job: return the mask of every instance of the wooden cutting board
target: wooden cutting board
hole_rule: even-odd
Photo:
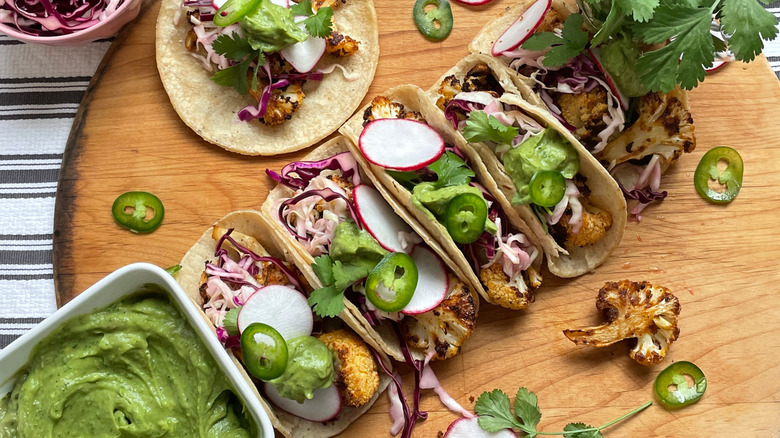
[[[729,64],[689,95],[699,145],[667,173],[662,187],[671,194],[662,204],[646,209],[642,223],[629,222],[622,243],[609,260],[593,273],[567,281],[547,275],[536,301],[528,311],[514,312],[483,304],[475,333],[459,356],[433,367],[447,391],[469,410],[482,392],[499,387],[512,396],[521,385],[537,393],[542,411],[541,430],[556,431],[572,420],[600,425],[653,398],[652,383],[663,367],[681,359],[697,363],[710,381],[707,393],[698,404],[671,413],[657,403],[639,415],[607,430],[607,436],[719,436],[776,437],[780,432],[780,258],[778,222],[780,86],[763,56],[752,64]],[[306,152],[271,158],[246,157],[228,153],[201,140],[181,122],[171,107],[157,75],[154,52],[154,30],[158,4],[153,4],[117,39],[95,77],[77,117],[64,156],[55,211],[54,271],[60,306],[110,272],[131,262],[144,261],[166,267],[177,263],[206,227],[232,210],[260,207],[272,183],[263,173],[300,157]],[[625,342],[601,350],[575,346],[560,331],[601,322],[594,305],[598,289],[608,280],[645,280],[670,288],[682,301],[681,338],[673,345],[664,364],[649,369],[630,360]],[[485,6],[468,8],[454,2],[455,27],[449,38],[438,44],[426,40],[416,31],[411,16],[412,1],[375,0],[380,27],[381,59],[367,99],[394,85],[412,83],[426,88],[467,53],[467,44],[485,23],[511,3],[507,0],[496,0]],[[738,148],[745,161],[744,185],[738,198],[728,206],[708,205],[694,190],[691,176],[703,152],[719,144]],[[150,235],[135,235],[114,225],[109,208],[116,196],[131,189],[157,193],[167,208],[163,226]],[[416,428],[415,436],[435,436],[456,419],[430,390],[423,395],[422,406],[430,416]],[[373,408],[345,432],[344,436],[384,435],[390,428],[387,397],[382,396]],[[408,369],[400,366],[408,388],[413,378]]]

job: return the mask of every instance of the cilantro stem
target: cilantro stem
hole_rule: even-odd
[[[583,429],[574,430],[563,432],[547,432],[537,431],[536,434],[539,435],[569,435],[577,433],[581,433],[595,431],[600,431],[613,425],[643,410],[652,405],[653,401],[649,401],[644,404],[625,414],[615,419],[600,426]]]

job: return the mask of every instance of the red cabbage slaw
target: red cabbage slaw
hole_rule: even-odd
[[[301,161],[289,163],[283,167],[280,174],[267,168],[266,173],[277,182],[295,191],[293,196],[281,199],[275,204],[277,218],[283,225],[302,245],[313,257],[326,253],[336,227],[345,219],[352,219],[360,227],[355,207],[351,199],[352,188],[362,183],[357,163],[350,152],[343,152],[330,157],[316,161]]]
[[[222,324],[224,317],[228,310],[242,306],[250,296],[264,285],[259,284],[255,278],[267,266],[263,263],[269,263],[279,268],[285,275],[290,285],[300,291],[304,290],[300,281],[293,271],[281,261],[273,257],[259,255],[240,244],[230,235],[235,229],[230,228],[217,242],[215,252],[216,262],[207,262],[205,268],[207,279],[202,290],[205,294],[203,308],[207,316],[216,327],[219,340],[226,344],[237,341],[229,338]],[[225,241],[229,241],[241,256],[239,260],[235,260],[230,257],[227,250],[223,246]]]
[[[609,137],[625,128],[625,115],[619,99],[613,92],[604,74],[587,54],[580,54],[561,67],[547,67],[541,64],[547,51],[529,51],[520,49],[516,51],[502,53],[511,59],[510,68],[530,78],[535,82],[534,89],[540,96],[552,115],[570,131],[575,132],[576,128],[566,121],[562,114],[561,108],[557,105],[550,92],[574,94],[592,91],[594,88],[601,87],[606,91],[608,114],[602,117],[606,127],[596,135],[601,139],[592,149],[592,153],[598,153],[606,147]]]
[[[661,201],[667,197],[667,191],[660,191],[661,175],[662,173],[659,155],[653,153],[646,165],[629,161],[619,164],[609,171],[620,187],[624,195],[627,200],[638,200],[637,204],[630,212],[639,222],[642,218],[641,213],[648,205],[654,201]]]
[[[123,4],[124,0],[75,0],[50,2],[50,0],[0,0],[0,23],[12,25],[22,33],[35,36],[48,36],[67,35],[91,27],[115,13],[118,8]]]

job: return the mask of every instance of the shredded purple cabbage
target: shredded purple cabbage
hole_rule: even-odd
[[[313,190],[304,192],[292,198],[287,199],[281,203],[278,212],[278,216],[280,220],[285,226],[291,234],[296,235],[298,234],[292,229],[284,218],[284,210],[288,205],[292,205],[297,203],[304,199],[315,196],[318,196],[327,202],[337,199],[343,199],[346,203],[350,212],[351,217],[358,227],[362,228],[358,215],[353,204],[346,196],[336,192],[328,188],[323,189]]]
[[[265,256],[259,256],[249,249],[236,242],[230,235],[235,229],[231,228],[224,234],[219,239],[216,246],[215,256],[219,257],[220,261],[217,267],[221,269],[222,267],[222,255],[226,255],[227,251],[222,246],[225,240],[228,240],[236,249],[252,258],[254,261],[269,262],[278,267],[285,275],[290,283],[300,292],[304,292],[305,290],[297,277],[283,262],[276,258]],[[259,272],[250,272],[250,274],[255,275]]]
[[[21,32],[29,35],[40,36],[51,36],[71,34],[76,31],[88,28],[98,23],[112,14],[119,8],[124,0],[80,0],[58,1],[53,3],[49,0],[8,0],[0,3],[0,17],[6,16],[0,22],[12,24]]]
[[[289,85],[290,81],[286,79],[282,79],[265,87],[263,90],[260,101],[257,106],[252,105],[248,105],[240,110],[237,115],[240,120],[245,122],[250,120],[262,118],[266,112],[270,98],[272,94],[273,90],[285,87]]]
[[[419,411],[421,393],[420,380],[422,375],[423,361],[413,359],[407,343],[397,324],[393,324],[393,327],[399,340],[400,348],[407,364],[414,368],[414,409],[410,414],[406,408],[404,413],[408,413],[406,422],[401,438],[411,438],[414,427],[417,419],[425,420],[428,416],[427,412]],[[398,396],[401,396],[400,391]]]
[[[619,181],[617,185],[619,185],[623,194],[626,199],[638,200],[641,204],[647,204],[653,201],[660,201],[666,198],[667,194],[667,191],[657,192],[653,191],[648,187],[641,189],[627,190]]]
[[[453,124],[453,128],[457,130],[459,123],[457,112],[459,110],[468,115],[473,110],[483,110],[486,105],[453,98],[445,107],[444,114],[447,119]]]
[[[295,190],[305,188],[311,180],[318,176],[324,170],[340,170],[342,174],[345,178],[351,178],[353,185],[356,186],[361,184],[361,180],[357,163],[350,152],[343,152],[328,158],[317,161],[302,161],[292,162],[284,166],[278,174],[267,168],[266,173],[277,182]],[[294,173],[298,176],[289,176]]]
[[[396,375],[389,370],[384,363],[378,352],[369,346],[369,348],[376,360],[382,369],[392,380],[397,389],[399,398],[401,402],[405,420],[403,437],[406,437],[406,430],[409,424],[410,413],[407,401],[403,391],[403,385],[396,376]],[[411,430],[410,430],[408,436],[411,436]]]
[[[324,76],[324,73],[319,71],[313,71],[315,72],[301,73],[283,73],[276,75],[276,78],[281,79],[286,79],[292,81],[310,80],[319,81],[323,80]]]

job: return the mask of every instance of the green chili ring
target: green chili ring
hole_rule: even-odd
[[[671,365],[665,369],[657,376],[654,386],[654,390],[661,403],[670,408],[677,408],[689,405],[698,401],[703,395],[707,386],[707,380],[703,372],[695,364],[685,361],[680,361]],[[691,376],[694,385],[690,385],[684,375]]]
[[[529,194],[531,202],[542,207],[551,208],[558,204],[565,195],[566,187],[566,180],[562,173],[557,171],[542,171],[534,174],[529,183]]]
[[[133,231],[139,233],[147,233],[153,231],[159,227],[163,220],[164,216],[164,207],[160,199],[156,196],[147,192],[134,191],[132,192],[127,192],[117,197],[112,206],[112,214],[116,222],[120,225]],[[150,208],[154,213],[152,217],[147,218],[147,213]]]
[[[729,203],[735,198],[741,189],[743,176],[743,160],[737,151],[732,148],[724,146],[720,146],[711,149],[705,153],[698,165],[694,174],[694,184],[696,189],[701,196],[715,203]],[[709,184],[710,180],[716,180],[721,184],[727,186],[723,192],[719,192],[710,188]],[[727,167],[721,172],[718,168],[718,162],[722,160],[728,162]]]
[[[413,16],[415,24],[423,35],[433,40],[442,40],[450,34],[453,26],[453,17],[450,5],[448,0],[416,0],[413,9]],[[434,5],[434,8],[426,12],[425,10],[428,5]]]
[[[226,27],[235,23],[254,11],[260,4],[262,0],[227,0],[216,12],[213,18],[213,23],[218,26],[222,27]]]
[[[487,205],[485,200],[482,196],[472,193],[463,193],[449,200],[446,208],[445,217],[445,225],[449,234],[456,243],[467,244],[472,243],[478,239],[484,231],[488,213]]]
[[[244,361],[248,371],[257,378],[267,381],[281,376],[287,367],[288,353],[288,347],[282,335],[275,329],[267,324],[259,323],[251,323],[241,334],[240,343]]]
[[[414,261],[408,254],[401,252],[387,254],[374,268],[368,276],[365,285],[365,291],[367,299],[380,310],[387,312],[396,312],[402,310],[411,300],[416,289],[418,281],[418,270]]]

